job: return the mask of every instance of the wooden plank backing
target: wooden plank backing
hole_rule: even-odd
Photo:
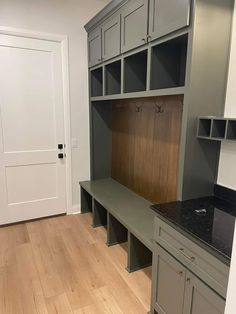
[[[183,95],[171,96],[120,100],[113,101],[112,112],[112,162],[111,169],[112,177],[119,182],[150,201],[155,203],[173,201],[177,199],[177,184],[179,157],[180,136],[181,130],[183,102]]]

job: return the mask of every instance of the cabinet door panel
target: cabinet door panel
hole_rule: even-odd
[[[88,59],[89,67],[91,67],[101,62],[101,55],[102,51],[101,43],[102,45],[101,36],[101,28],[99,28],[90,33],[88,39]]]
[[[107,60],[120,54],[120,39],[121,35],[120,24],[120,15],[114,17],[105,24],[102,28],[102,53],[103,59]]]
[[[148,24],[148,0],[138,0],[127,8],[121,15],[121,30],[122,28],[121,41],[122,41],[121,48],[122,52],[130,50],[146,43]]]
[[[163,249],[157,245],[155,245],[155,248],[153,264],[153,277],[152,281],[153,285],[152,290],[152,309],[154,307],[159,314],[182,314],[183,312],[185,284],[186,270],[182,265]]]
[[[190,19],[190,0],[180,0],[182,1],[176,0],[150,0],[149,24],[149,34],[153,40],[162,36],[189,25]]]
[[[184,314],[197,314],[201,313],[208,314],[224,314],[225,304],[225,300],[222,298],[214,291],[191,273],[187,271],[186,290],[185,299]]]

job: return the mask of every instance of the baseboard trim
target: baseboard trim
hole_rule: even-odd
[[[68,215],[76,214],[80,214],[81,212],[80,204],[74,204],[72,207],[71,211],[67,213],[69,214]]]

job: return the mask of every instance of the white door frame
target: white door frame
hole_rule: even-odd
[[[46,33],[24,29],[10,27],[0,26],[0,34],[7,35],[36,39],[44,40],[49,41],[53,41],[59,43],[61,47],[62,63],[62,69],[63,91],[64,117],[65,142],[66,146],[66,194],[67,214],[73,213],[72,204],[72,182],[71,152],[71,130],[70,107],[70,101],[69,78],[69,63],[68,40],[68,36]]]

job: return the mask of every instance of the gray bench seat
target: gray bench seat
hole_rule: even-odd
[[[84,213],[89,211],[93,211],[93,224],[95,227],[101,225],[108,225],[108,244],[114,244],[124,242],[127,238],[128,242],[128,270],[133,271],[151,264],[151,259],[152,245],[154,233],[154,221],[155,213],[150,208],[151,203],[111,178],[97,180],[80,182],[81,190],[81,212]],[[126,238],[124,232],[127,228],[127,236]]]

